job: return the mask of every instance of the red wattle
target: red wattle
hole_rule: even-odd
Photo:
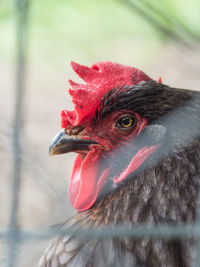
[[[86,210],[90,208],[95,202],[97,198],[99,193],[104,185],[109,172],[109,168],[105,169],[98,179],[99,162],[100,154],[94,149],[89,152],[83,160],[80,155],[77,156],[75,161],[70,181],[69,192],[69,198],[74,208],[80,211]]]

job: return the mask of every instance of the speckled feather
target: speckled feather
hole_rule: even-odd
[[[187,90],[173,88],[151,81],[128,87],[128,93],[118,97],[115,102],[109,101],[111,94],[104,97],[103,117],[96,114],[97,121],[117,110],[127,106],[148,119],[149,125],[159,121],[162,125],[162,119],[166,114],[171,117],[173,111],[186,103],[186,108],[177,110],[178,117],[171,123],[164,119],[168,132],[168,145],[172,148],[158,160],[152,156],[142,170],[134,175],[134,179],[129,179],[126,183],[100,198],[96,204],[89,210],[78,214],[62,226],[63,230],[72,225],[82,228],[95,228],[99,226],[125,224],[136,225],[140,223],[150,224],[167,223],[171,224],[178,223],[191,223],[195,221],[200,173],[200,135],[198,135],[200,126],[200,102],[199,93]],[[59,236],[50,243],[39,263],[40,267],[62,267],[66,266],[73,267],[77,266],[84,267],[88,266],[101,267],[115,266],[154,267],[190,267],[191,263],[193,244],[192,240],[153,240],[149,239],[135,240],[131,238],[120,238],[88,239],[77,237]],[[188,141],[188,130],[198,133],[190,137]],[[160,148],[163,152],[165,146]]]

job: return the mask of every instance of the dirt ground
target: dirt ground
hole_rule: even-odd
[[[68,183],[73,162],[75,155],[71,154],[49,158],[48,153],[48,147],[53,137],[60,129],[60,119],[59,114],[62,109],[72,107],[69,97],[66,92],[68,87],[67,82],[68,78],[76,79],[69,66],[67,69],[56,66],[48,66],[42,63],[38,66],[37,62],[29,62],[27,70],[24,115],[24,127],[21,138],[23,152],[21,156],[23,164],[21,178],[19,208],[19,226],[24,229],[44,229],[50,226],[64,221],[75,213],[68,200],[67,191]],[[12,134],[15,81],[14,76],[14,68],[11,63],[2,61],[0,64],[1,82],[0,99],[1,115],[0,126],[0,138],[1,136],[0,148],[0,230],[6,229],[9,223],[10,204],[11,196],[11,183],[13,154],[12,143]],[[145,72],[156,80],[160,75],[163,79],[163,82],[171,86],[198,90],[200,87],[200,49],[186,50],[169,45],[165,47],[155,60],[153,64],[145,67]],[[48,241],[35,240],[28,242],[22,244],[20,248],[19,261],[18,266],[22,267],[35,266]],[[4,266],[7,255],[7,249],[6,242],[1,241],[0,262],[0,266]]]

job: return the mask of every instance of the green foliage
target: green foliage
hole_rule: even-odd
[[[6,20],[10,18],[12,14],[12,7],[11,2],[2,0],[1,2],[0,0],[0,24],[4,22]]]

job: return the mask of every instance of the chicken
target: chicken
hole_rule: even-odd
[[[77,153],[72,172],[69,189],[69,198],[74,208],[78,211],[77,215],[61,226],[62,231],[74,226],[80,229],[92,229],[103,226],[134,225],[142,224],[153,225],[162,223],[175,224],[193,223],[196,217],[198,190],[200,171],[200,136],[199,132],[200,120],[200,102],[199,93],[194,91],[174,88],[162,84],[161,79],[157,82],[138,69],[109,62],[102,62],[94,64],[91,68],[72,62],[72,68],[86,83],[78,84],[70,80],[71,89],[69,91],[75,106],[73,111],[61,111],[62,126],[63,130],[54,138],[50,147],[50,155],[72,152]],[[147,238],[136,240],[130,237],[106,238],[89,238],[77,236],[68,236],[62,234],[51,242],[40,261],[39,266],[79,266],[83,267],[90,266],[98,267],[102,266],[187,267],[191,266],[192,255],[194,247],[194,241],[185,239],[159,240]]]

